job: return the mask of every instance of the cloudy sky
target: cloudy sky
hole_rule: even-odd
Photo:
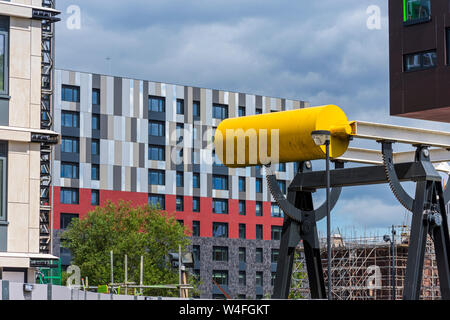
[[[57,24],[57,67],[67,69],[218,89],[310,101],[311,105],[335,104],[340,106],[350,119],[402,125],[450,131],[450,125],[440,123],[389,117],[388,31],[387,0],[323,0],[319,1],[261,0],[136,0],[121,1],[101,0],[57,0],[57,7],[62,13],[62,22]],[[380,186],[345,189],[333,214],[333,227],[350,232],[384,233],[390,225],[403,223],[406,217],[405,210],[397,203],[388,186]],[[381,15],[380,29],[369,29],[366,24],[371,15],[366,10],[371,6],[379,6]],[[73,4],[80,9],[80,28],[74,28],[74,18]],[[323,195],[317,194],[317,201],[323,200]]]

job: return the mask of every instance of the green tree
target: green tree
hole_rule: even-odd
[[[293,274],[292,272],[291,286],[289,294],[288,299],[298,300],[299,299],[303,299],[306,298],[302,295],[301,290],[302,283],[306,280],[307,282],[307,273],[304,269],[304,267],[302,261],[301,261],[299,253],[297,249],[295,252],[294,259]]]
[[[183,252],[189,243],[186,228],[177,222],[173,214],[169,214],[146,205],[141,207],[132,208],[131,203],[120,201],[117,205],[109,201],[104,207],[98,207],[93,211],[89,213],[87,218],[81,219],[74,219],[62,236],[62,244],[72,252],[72,264],[77,265],[81,270],[81,276],[89,279],[89,286],[93,286],[109,284],[111,280],[110,265],[110,251],[114,252],[114,283],[123,283],[125,274],[124,267],[124,258],[127,254],[128,280],[139,285],[140,275],[140,258],[144,257],[143,281],[145,285],[174,284],[178,283],[178,272],[170,268],[167,257],[170,252],[177,252],[180,244]],[[176,296],[180,293],[176,290],[155,289],[146,289],[143,294],[149,295]]]

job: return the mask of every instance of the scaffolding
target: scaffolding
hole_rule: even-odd
[[[52,10],[47,11],[44,9],[55,9],[55,0],[42,0],[42,6],[43,10],[33,10],[33,18],[42,20],[41,35],[42,33],[41,46],[42,57],[41,62],[41,129],[48,130],[52,130],[53,126],[52,114],[53,108],[53,84],[54,66],[55,28],[54,23],[60,20],[54,16],[58,14]],[[40,201],[40,253],[47,254],[52,253],[52,209],[51,200],[52,168],[51,164],[52,156],[52,146],[56,142],[48,137],[41,136],[38,140],[41,144]]]
[[[380,236],[352,238],[345,238],[338,234],[332,237],[331,279],[332,283],[332,296],[334,300],[393,300],[392,265],[393,257],[390,243],[385,242],[384,238]],[[428,300],[434,300],[441,299],[437,267],[433,243],[430,237],[428,237],[424,263],[421,299]],[[395,296],[397,300],[402,299],[408,253],[409,237],[409,229],[403,228],[401,235],[395,242]],[[293,268],[293,278],[291,290],[306,299],[310,298],[306,267],[302,244],[297,249],[298,253]],[[326,239],[321,239],[321,257],[325,281],[328,283]]]

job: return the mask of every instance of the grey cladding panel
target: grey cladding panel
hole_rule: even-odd
[[[193,100],[196,101],[200,101],[201,99],[201,92],[200,88],[198,88],[194,87],[193,90]]]
[[[148,119],[149,118],[148,109],[148,105],[149,93],[148,95],[149,89],[149,83],[148,81],[144,81],[143,84],[143,115],[144,119]]]
[[[213,95],[213,103],[215,104],[219,104],[219,92],[218,90],[214,90],[212,91]]]
[[[113,189],[116,191],[121,191],[122,181],[121,182],[122,176],[122,171],[120,166],[114,166],[113,169]]]
[[[97,74],[93,74],[92,77],[92,87],[96,89],[100,89],[101,87],[101,76]]]
[[[131,118],[131,142],[137,142],[137,118]]]
[[[255,101],[255,104],[257,108],[262,108],[263,106],[262,99],[263,101],[262,96],[258,96],[257,94]]]
[[[139,144],[139,167],[141,168],[145,168],[145,151],[146,145],[144,144]]]
[[[239,93],[239,106],[246,106],[246,95],[243,93]]]
[[[123,115],[122,114],[122,79],[120,78],[115,77],[114,80],[114,115],[119,116]]]
[[[100,133],[101,139],[108,139],[108,115],[101,114],[100,117]]]

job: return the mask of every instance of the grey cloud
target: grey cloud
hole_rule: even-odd
[[[68,14],[62,14],[63,21],[57,24],[57,67],[99,73],[109,73],[105,57],[112,57],[112,74],[120,76],[219,89],[252,93],[310,101],[312,105],[336,104],[343,108],[350,119],[446,130],[450,130],[450,125],[389,116],[388,34],[387,2],[379,0],[266,1],[256,0],[132,0],[128,1],[84,0],[75,1],[59,0],[58,5],[63,12],[71,4],[80,5],[82,12],[82,30],[68,30],[65,25]],[[355,190],[353,194],[343,193],[343,201],[349,201],[361,198],[374,215],[374,207],[388,211],[397,207],[389,188],[374,187]],[[382,29],[371,31],[366,28],[366,10],[369,5],[380,5],[382,14]],[[375,225],[388,220],[367,218],[365,222]],[[342,210],[351,209],[351,204],[346,204]],[[374,149],[379,149],[378,145],[372,143]]]

